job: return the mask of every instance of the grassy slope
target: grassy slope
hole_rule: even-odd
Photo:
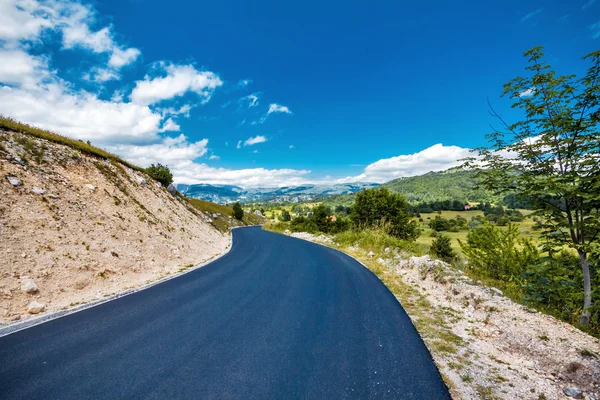
[[[138,171],[145,172],[143,168],[139,167],[128,162],[115,155],[93,146],[83,141],[72,139],[66,137],[52,132],[21,123],[9,118],[1,117],[0,115],[0,129],[32,135],[32,136],[68,146],[82,152],[83,153],[115,161],[128,167]]]
[[[430,172],[423,175],[405,178],[400,178],[386,183],[381,186],[387,187],[391,192],[400,193],[411,203],[451,200],[457,200],[477,203],[482,202],[497,202],[501,198],[486,190],[476,188],[477,179],[475,179],[474,172],[462,170],[454,168],[446,171],[436,172]],[[355,194],[331,196],[323,201],[326,205],[335,207],[337,205],[351,206],[354,200]]]
[[[213,203],[207,201],[189,198],[186,198],[194,207],[203,212],[213,214],[221,214],[223,217],[213,218],[213,223],[220,231],[224,232],[230,229],[231,227],[236,225],[232,224],[228,216],[233,216],[233,212],[232,208],[224,205]],[[254,214],[245,213],[242,222],[245,225],[259,225],[264,223],[264,219]]]

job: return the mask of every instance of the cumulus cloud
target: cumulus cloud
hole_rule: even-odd
[[[268,140],[265,136],[259,135],[258,136],[252,137],[251,137],[244,142],[243,145],[244,147],[266,142]],[[241,143],[238,143],[238,147],[239,145]]]
[[[442,144],[436,144],[419,152],[407,155],[401,155],[377,161],[367,166],[364,170],[362,174],[337,180],[338,183],[362,182],[370,182],[383,183],[397,178],[421,175],[431,171],[442,171],[462,164],[459,160],[470,156],[470,149],[453,146],[445,146]]]
[[[130,97],[133,103],[148,105],[156,103],[162,100],[171,99],[175,97],[181,96],[188,92],[193,92],[199,95],[203,103],[209,101],[215,89],[223,84],[218,76],[212,72],[208,71],[200,71],[191,65],[178,65],[162,63],[158,65],[159,72],[165,76],[158,76],[153,78],[146,76],[144,80],[137,81]]]
[[[306,176],[310,174],[311,170],[281,169],[271,169],[259,168],[237,169],[217,168],[208,166],[204,163],[195,163],[191,161],[184,161],[169,166],[173,172],[177,183],[181,183],[194,184],[198,183],[219,184],[227,184],[238,185],[246,188],[255,187],[267,187],[290,186],[305,184],[309,181]]]
[[[137,59],[137,57],[141,54],[139,50],[134,48],[129,48],[125,49],[115,48],[108,61],[108,65],[115,68],[120,68],[124,66],[129,64]]]
[[[191,105],[162,109],[150,108],[151,103],[161,98],[177,95],[188,90],[199,92],[204,102],[208,99],[213,88],[221,83],[217,76],[209,72],[199,72],[189,65],[159,64],[167,77],[140,81],[134,97],[145,101],[135,102],[124,102],[125,91],[117,89],[110,100],[99,98],[96,94],[77,89],[77,85],[61,79],[51,67],[51,54],[38,55],[43,48],[39,46],[53,39],[58,40],[63,48],[77,49],[83,58],[93,53],[105,53],[110,56],[105,67],[97,66],[83,74],[84,79],[101,83],[119,78],[118,68],[130,63],[139,56],[139,50],[125,47],[115,41],[112,26],[95,30],[96,13],[93,9],[78,2],[49,0],[45,1],[28,0],[24,1],[5,0],[0,2],[0,106],[1,114],[82,140],[90,140],[99,145],[128,144],[152,144],[162,141],[160,133],[177,131],[181,128],[173,118],[178,115],[189,116]],[[43,36],[46,30],[62,33],[61,36]],[[173,85],[170,92],[160,91],[164,83]]]
[[[106,26],[96,30],[94,26],[97,20],[96,12],[89,6],[84,5],[77,1],[41,0],[3,0],[0,4],[0,39],[4,48],[16,49],[24,42],[31,42],[35,44],[41,42],[41,34],[47,30],[61,34],[61,42],[63,49],[73,49],[78,48],[109,56],[106,67],[113,70],[112,77],[120,77],[117,73],[118,69],[136,60],[140,53],[138,49],[123,46],[117,43],[111,26]]]
[[[183,162],[186,162],[204,156],[208,150],[208,140],[204,139],[194,142],[189,142],[185,135],[182,134],[177,137],[172,138],[168,137],[161,140],[160,142],[143,146],[125,144],[113,145],[107,147],[108,150],[123,157],[134,164],[146,167],[153,163],[157,162],[171,166],[176,166]]]

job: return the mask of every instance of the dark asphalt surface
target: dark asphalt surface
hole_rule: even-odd
[[[353,259],[332,249],[254,228],[234,229],[233,247],[227,255],[204,267],[146,290],[0,338],[0,399],[373,399],[450,399],[447,390],[427,350],[407,316],[394,297],[374,275]]]

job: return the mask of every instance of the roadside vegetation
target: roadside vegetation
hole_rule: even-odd
[[[245,213],[240,206],[237,215],[235,203],[232,207],[201,200],[184,197],[196,209],[202,212],[219,231],[224,232],[229,231],[232,227],[248,225],[260,225],[264,223],[265,219],[252,213]]]

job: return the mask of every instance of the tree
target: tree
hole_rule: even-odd
[[[371,227],[377,225],[385,226],[390,235],[406,240],[416,240],[419,234],[416,222],[411,220],[409,213],[409,206],[404,197],[396,193],[390,193],[386,187],[378,187],[378,188],[363,190],[356,195],[355,202],[351,214],[351,220],[354,225],[358,227]]]
[[[438,234],[431,244],[430,251],[431,255],[437,257],[443,261],[450,263],[456,258],[456,254],[452,248],[450,238],[447,236],[442,234]]]
[[[233,214],[234,218],[238,220],[242,220],[243,216],[244,216],[244,212],[239,202],[235,202],[232,208],[233,210]]]
[[[165,165],[158,163],[156,165],[151,163],[151,166],[146,169],[146,172],[153,178],[162,184],[163,186],[168,187],[173,181],[173,176],[169,168]]]
[[[280,215],[280,220],[285,221],[287,221],[286,222],[291,220],[291,216],[289,212],[288,211],[284,209]]]
[[[543,232],[548,244],[546,250],[557,249],[567,246],[577,251],[579,263],[583,276],[583,310],[579,321],[584,325],[589,325],[592,294],[589,255],[598,245],[600,226],[600,136],[598,129],[600,118],[600,50],[583,57],[592,64],[583,78],[578,78],[574,75],[557,75],[545,60],[541,47],[535,47],[524,54],[528,59],[527,76],[516,78],[505,84],[503,96],[512,99],[512,107],[522,111],[522,120],[509,124],[492,107],[491,112],[502,123],[502,130],[496,130],[488,135],[490,146],[478,149],[479,157],[472,158],[465,164],[478,170],[478,176],[484,186],[499,193],[514,192],[531,200],[537,215],[544,217]]]

